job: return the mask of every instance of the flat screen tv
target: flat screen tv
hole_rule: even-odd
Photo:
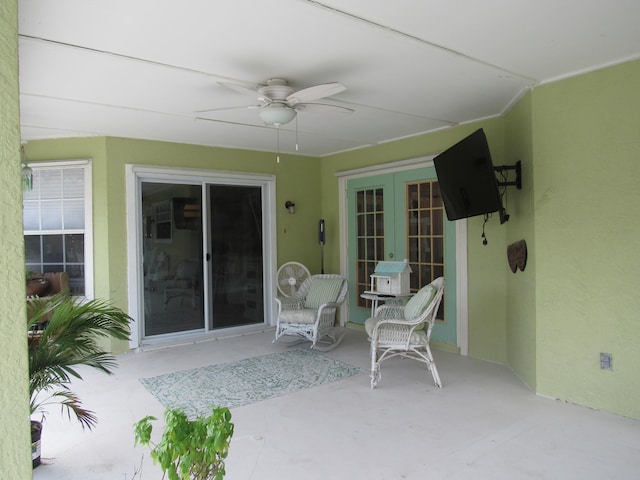
[[[434,158],[434,164],[447,216],[450,221],[501,211],[501,223],[506,221],[497,179],[495,173],[486,137],[483,129],[479,129],[474,132],[439,155]]]

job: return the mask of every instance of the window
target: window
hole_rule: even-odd
[[[71,162],[41,163],[29,165],[33,170],[33,190],[23,192],[23,214],[25,246],[26,269],[40,273],[67,271],[72,295],[92,297],[93,289],[91,218],[91,163],[87,161],[73,161]]]
[[[370,276],[374,271],[378,262],[384,260],[384,192],[382,188],[372,188],[359,191],[356,194],[357,249],[357,267],[356,271],[357,277],[357,297],[358,306],[370,308],[370,300],[363,299],[360,295],[365,291],[370,289]]]
[[[435,279],[444,275],[445,267],[444,206],[439,185],[435,179],[425,181],[411,182],[406,184],[407,245],[408,259],[412,270],[411,281],[411,290],[415,292]],[[437,316],[437,320],[444,320],[444,302],[441,302]]]

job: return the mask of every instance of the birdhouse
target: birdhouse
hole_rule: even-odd
[[[406,260],[401,262],[386,261],[382,261],[377,264],[374,273],[370,275],[371,279],[371,291],[384,294],[393,295],[405,295],[410,293],[410,275],[412,271]]]

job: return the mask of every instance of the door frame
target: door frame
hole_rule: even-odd
[[[348,223],[347,200],[347,182],[354,179],[384,174],[394,173],[426,167],[433,167],[433,159],[435,155],[414,158],[356,169],[335,172],[335,176],[338,178],[339,192],[338,200],[339,210],[339,234],[340,256],[340,272],[348,272]],[[468,356],[468,291],[467,224],[467,220],[463,219],[455,222],[456,230],[456,308],[457,312],[456,327],[457,346],[461,355]],[[347,322],[348,308],[342,308],[341,313],[341,322]]]
[[[169,167],[125,164],[126,197],[127,275],[128,287],[128,311],[133,320],[131,325],[130,348],[135,349],[145,344],[156,344],[179,340],[228,336],[231,331],[238,334],[264,330],[265,326],[274,326],[274,306],[271,300],[275,295],[274,281],[277,262],[276,241],[276,179],[275,175]],[[142,338],[144,314],[142,229],[143,225],[141,198],[141,182],[154,180],[173,183],[186,183],[203,185],[212,184],[261,186],[263,193],[263,235],[264,269],[263,274],[265,323],[216,330],[179,333],[155,339]],[[203,231],[206,227],[206,208],[203,195]],[[203,236],[203,246],[206,254],[208,236]],[[205,288],[209,285],[205,277]]]

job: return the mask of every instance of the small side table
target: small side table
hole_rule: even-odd
[[[373,317],[380,301],[387,303],[398,303],[404,300],[413,296],[413,293],[401,294],[389,294],[372,291],[364,291],[360,296],[361,298],[372,301],[371,316]]]

